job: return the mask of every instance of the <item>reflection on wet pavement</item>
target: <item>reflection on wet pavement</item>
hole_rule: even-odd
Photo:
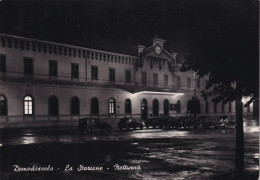
[[[41,144],[49,143],[76,144],[81,144],[101,142],[116,143],[117,142],[124,143],[117,146],[124,157],[122,163],[141,166],[143,170],[137,171],[125,172],[127,178],[132,179],[147,179],[151,180],[180,179],[207,179],[214,174],[221,172],[230,172],[234,166],[235,160],[235,128],[225,129],[214,129],[182,130],[172,130],[148,129],[125,132],[102,133],[96,132],[89,134],[79,135],[76,129],[65,129],[67,128],[56,131],[50,130],[49,131],[41,130],[25,130],[11,134],[1,132],[0,147],[8,145],[18,145]],[[244,122],[245,143],[245,169],[249,171],[257,171],[259,168],[253,160],[253,155],[258,152],[259,142],[258,138],[259,134],[259,122],[251,120]]]

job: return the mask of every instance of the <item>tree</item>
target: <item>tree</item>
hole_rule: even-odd
[[[243,179],[244,167],[244,141],[242,105],[242,97],[247,95],[251,97],[245,106],[248,105],[259,97],[259,78],[258,39],[258,3],[256,0],[248,1],[231,1],[216,1],[208,3],[204,2],[205,9],[207,13],[205,17],[192,23],[189,29],[184,32],[187,39],[185,47],[186,54],[185,61],[182,65],[182,71],[194,70],[200,77],[208,75],[209,79],[208,83],[202,95],[205,99],[209,96],[214,95],[213,102],[223,101],[225,103],[235,100],[236,104],[236,158],[235,167],[236,179]],[[194,16],[202,13],[194,11]]]

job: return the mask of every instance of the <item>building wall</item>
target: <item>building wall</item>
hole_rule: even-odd
[[[70,104],[72,96],[78,97],[80,101],[80,115],[91,115],[90,106],[91,98],[96,97],[99,101],[99,115],[108,115],[108,99],[113,97],[116,101],[116,115],[111,116],[125,115],[125,100],[130,98],[132,105],[132,115],[141,115],[141,100],[146,99],[148,103],[148,115],[153,113],[152,103],[155,98],[159,101],[159,114],[163,114],[163,104],[164,100],[168,100],[170,104],[175,104],[180,101],[181,108],[181,113],[187,113],[187,103],[194,94],[194,89],[196,89],[196,95],[199,97],[201,105],[201,113],[205,113],[206,102],[200,96],[199,92],[204,89],[208,77],[200,78],[200,88],[197,87],[197,83],[193,72],[179,72],[180,65],[175,63],[176,61],[174,56],[170,54],[167,50],[163,49],[161,54],[155,54],[155,46],[158,40],[151,46],[142,50],[142,57],[133,56],[96,50],[85,48],[18,37],[0,34],[1,39],[0,50],[0,55],[6,56],[6,72],[0,73],[0,95],[4,95],[7,100],[7,115],[15,117],[20,118],[24,115],[24,109],[23,100],[26,95],[32,96],[34,101],[34,115],[45,120],[48,115],[48,100],[50,96],[56,96],[59,101],[59,115],[61,119],[67,119],[70,115]],[[33,59],[33,76],[24,76],[24,57],[28,57]],[[49,60],[57,60],[58,68],[58,76],[55,78],[49,76]],[[79,78],[71,79],[71,63],[77,63],[79,66]],[[91,80],[91,66],[98,66],[98,80]],[[109,68],[115,68],[115,82],[109,82]],[[125,82],[125,70],[131,70],[131,83]],[[154,90],[153,77],[154,72],[158,74],[158,85]],[[146,72],[147,81],[146,85],[142,85],[142,72]],[[214,113],[214,106],[209,98],[209,113]],[[168,75],[168,86],[164,86],[164,75]],[[217,113],[222,113],[220,102],[217,106]],[[252,112],[252,106],[248,108],[244,108],[244,112]],[[228,103],[224,108],[224,114],[229,112]],[[176,115],[176,110],[170,110],[169,114]],[[181,84],[177,84],[177,77],[181,77]],[[232,109],[231,114],[235,112],[234,103],[232,103]],[[190,78],[190,85],[188,88],[187,79]],[[25,43],[22,50],[20,43]],[[30,46],[28,51],[27,43]],[[163,48],[163,43],[159,45]]]

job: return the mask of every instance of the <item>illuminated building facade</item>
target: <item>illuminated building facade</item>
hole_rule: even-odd
[[[169,52],[163,48],[165,41],[159,38],[154,38],[151,46],[147,47],[139,45],[137,49],[139,55],[135,56],[80,47],[9,35],[4,34],[0,34],[0,115],[1,125],[10,124],[25,124],[74,122],[75,123],[81,117],[95,116],[112,124],[116,123],[118,118],[125,116],[132,116],[138,118],[145,118],[149,116],[180,115],[187,112],[187,103],[194,94],[194,88],[198,92],[204,88],[208,78],[197,79],[192,72],[179,72],[181,65],[176,57],[177,53]],[[233,102],[226,105],[214,104],[210,101],[206,102],[200,98],[200,109],[201,113],[232,113],[235,111]],[[252,112],[252,107],[248,107],[244,112]]]

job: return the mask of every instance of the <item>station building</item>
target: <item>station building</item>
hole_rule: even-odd
[[[192,72],[180,72],[181,63],[178,60],[178,54],[174,52],[169,52],[164,48],[165,40],[158,38],[154,38],[152,44],[146,47],[141,45],[136,46],[137,56],[104,51],[52,42],[4,34],[0,34],[0,118],[1,126],[9,125],[24,124],[30,125],[35,124],[72,123],[76,123],[79,118],[92,116],[97,117],[114,125],[120,117],[129,116],[142,119],[151,116],[181,115],[187,112],[187,103],[196,93],[200,101],[200,113],[206,114],[235,113],[234,101],[224,105],[220,103],[216,104],[209,100],[207,101],[201,98],[199,92],[204,89],[207,81],[207,77],[199,78]],[[244,113],[253,113],[253,106],[244,109]]]

